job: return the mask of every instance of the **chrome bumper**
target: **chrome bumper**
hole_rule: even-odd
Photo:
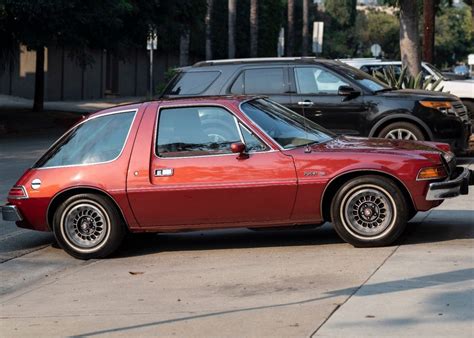
[[[2,215],[2,219],[5,221],[14,221],[12,222],[18,221],[22,221],[23,219],[20,212],[19,211],[16,206],[11,205],[7,205],[5,206],[0,206],[0,210]]]
[[[439,200],[456,197],[460,195],[468,195],[469,185],[473,185],[474,181],[474,176],[468,168],[456,167],[457,176],[450,180],[439,182],[430,183],[427,194],[426,199],[430,201]]]

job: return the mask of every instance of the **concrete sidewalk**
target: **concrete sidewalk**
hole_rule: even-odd
[[[92,100],[70,101],[46,101],[44,104],[44,110],[52,110],[85,113],[89,113],[119,105],[140,102],[147,99],[144,97],[118,97],[116,98],[108,98]],[[17,97],[5,95],[0,95],[0,109],[31,109],[33,105],[33,100]]]

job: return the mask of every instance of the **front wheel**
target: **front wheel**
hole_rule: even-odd
[[[396,122],[391,124],[390,124],[382,129],[377,136],[381,138],[416,141],[417,140],[421,141],[426,140],[422,132],[418,127],[411,123],[407,122]]]
[[[382,177],[369,175],[356,178],[349,181],[338,190],[332,202],[331,209],[331,215],[335,229],[339,236],[347,242],[357,247],[364,247],[383,246],[391,244],[401,235],[406,226],[408,216],[407,211],[408,209],[407,204],[400,189],[389,179]]]
[[[116,206],[108,198],[93,194],[79,194],[68,198],[59,206],[54,215],[53,222],[53,231],[58,244],[68,253],[72,256],[81,259],[103,258],[111,254],[118,248],[122,241],[125,234],[125,227]]]

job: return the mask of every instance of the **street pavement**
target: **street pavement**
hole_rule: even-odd
[[[55,245],[51,235],[20,229],[0,220],[0,337],[108,336],[245,337],[332,337],[433,336],[474,337],[474,241],[474,190],[469,195],[447,201],[433,211],[418,214],[409,224],[407,232],[398,244],[390,247],[361,249],[343,243],[329,224],[315,230],[254,232],[247,230],[231,230],[137,236],[128,238],[116,256],[109,259],[82,261],[71,258]],[[4,197],[12,184],[54,139],[56,135],[37,135],[28,139],[0,138],[0,196]],[[462,163],[474,170],[474,159],[463,159]]]

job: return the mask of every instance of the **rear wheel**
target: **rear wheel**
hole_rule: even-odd
[[[407,122],[396,122],[391,124],[390,124],[385,127],[381,130],[377,136],[381,138],[393,139],[412,140],[426,140],[422,132],[418,127],[411,123]]]
[[[54,215],[53,222],[53,232],[58,243],[66,252],[75,257],[81,259],[103,258],[111,254],[118,248],[122,241],[125,234],[125,227],[116,207],[108,198],[99,195],[91,194],[80,194],[68,198],[59,206]]]
[[[401,235],[406,225],[408,216],[407,213],[408,207],[401,191],[392,181],[384,177],[374,176],[364,176],[351,180],[344,184],[337,192],[332,202],[331,209],[331,215],[335,229],[342,239],[351,244],[358,247],[363,247],[382,246],[391,244]]]

